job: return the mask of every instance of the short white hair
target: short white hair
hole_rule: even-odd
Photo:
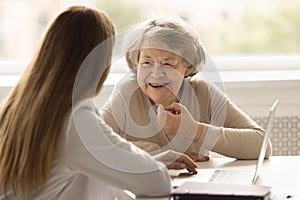
[[[140,52],[140,50],[146,42],[148,45],[152,45],[153,48],[165,50],[178,55],[184,59],[192,68],[191,73],[188,75],[191,76],[195,74],[202,69],[205,63],[205,52],[198,35],[191,26],[180,18],[171,17],[155,17],[157,18],[152,18],[135,25],[131,30],[127,32],[123,42],[123,48],[126,53],[125,57],[128,65],[131,70],[135,70],[138,64]]]

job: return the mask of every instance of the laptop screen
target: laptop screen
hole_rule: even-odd
[[[278,103],[278,98],[273,104],[269,112],[268,121],[267,120],[267,125],[263,142],[261,146],[261,148],[257,163],[256,165],[255,174],[252,181],[253,185],[255,183],[258,177],[260,169],[262,165],[266,152],[266,150],[270,133],[272,129],[275,115],[276,110]]]

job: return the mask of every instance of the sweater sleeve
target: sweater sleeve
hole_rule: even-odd
[[[70,121],[70,125],[67,132],[67,143],[65,158],[69,164],[70,168],[82,174],[99,179],[113,186],[131,191],[137,195],[156,196],[165,196],[170,194],[171,190],[171,182],[166,167],[161,163],[154,160],[152,156],[119,136],[108,126],[105,123],[95,109],[85,105],[86,106],[79,106],[73,113]]]
[[[261,146],[265,132],[265,130],[261,127],[253,120],[241,110],[231,101],[229,100],[226,105],[226,116],[224,124],[224,127],[220,130],[221,132],[220,136],[216,144],[213,149],[214,152],[220,153],[226,156],[233,157],[239,159],[256,159],[258,158]],[[271,155],[272,149],[272,145],[269,139],[265,158],[267,158]]]
[[[265,130],[261,127],[245,113],[234,104],[227,95],[214,85],[209,85],[210,101],[210,123],[204,125],[204,132],[200,142],[201,144],[200,153],[206,152],[211,150],[225,156],[241,159],[256,159],[258,158]],[[272,151],[271,141],[269,140],[266,154],[266,158],[270,156]]]
[[[139,140],[133,141],[135,140],[130,140],[130,138],[126,136],[126,135],[118,125],[115,118],[112,113],[112,106],[111,99],[107,101],[107,103],[100,109],[101,116],[107,125],[109,125],[113,130],[115,132],[138,147],[149,153],[156,152],[157,152],[162,148],[157,144],[152,142]],[[120,111],[120,115],[123,115],[124,113],[122,108],[117,109]],[[119,116],[118,118],[122,119],[127,118],[124,116]],[[119,124],[125,126],[125,122],[119,122]],[[115,103],[115,105],[125,105],[120,103],[118,104]],[[117,98],[115,99],[119,99],[121,98]],[[124,131],[124,126],[123,129]]]

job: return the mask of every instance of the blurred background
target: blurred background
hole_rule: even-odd
[[[286,54],[290,55],[299,54],[300,48],[300,0],[208,0],[153,0],[149,1],[145,0],[92,0],[78,1],[56,0],[0,0],[0,59],[30,59],[39,41],[49,22],[65,7],[74,4],[84,4],[99,8],[105,11],[111,17],[115,24],[118,32],[124,32],[127,26],[140,20],[150,13],[154,15],[163,14],[174,14],[181,17],[189,22],[198,32],[202,41],[210,55],[247,54]]]

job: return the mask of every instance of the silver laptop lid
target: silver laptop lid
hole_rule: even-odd
[[[265,132],[264,139],[262,143],[260,152],[256,166],[255,173],[255,174],[252,181],[253,185],[255,183],[258,177],[260,169],[262,165],[263,161],[265,157],[267,144],[268,144],[269,136],[272,129],[275,115],[276,110],[278,103],[278,98],[273,104],[269,112],[269,113],[266,130]]]

